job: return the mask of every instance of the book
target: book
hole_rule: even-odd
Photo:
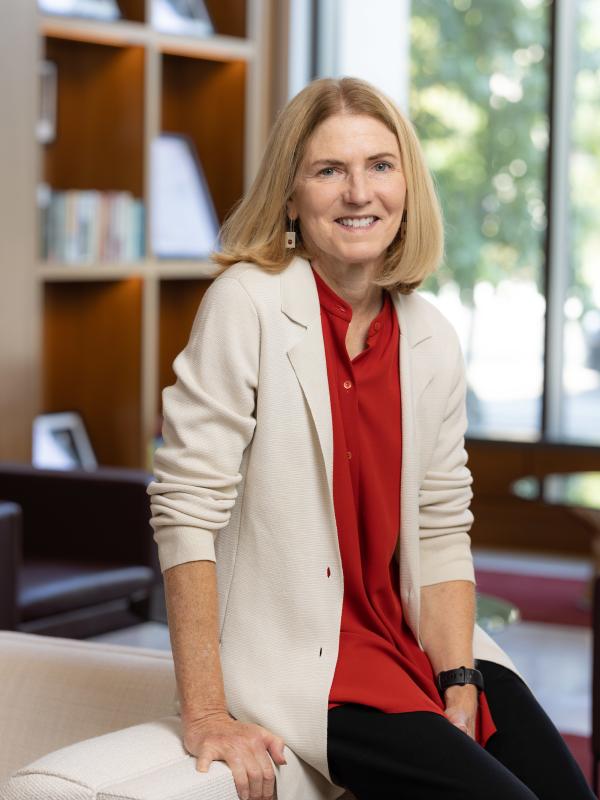
[[[105,21],[113,21],[121,18],[121,14],[116,0],[38,0],[38,9],[44,13],[70,16],[77,17],[85,17]]]
[[[214,28],[203,0],[151,0],[151,25],[161,32],[202,37],[214,35]]]

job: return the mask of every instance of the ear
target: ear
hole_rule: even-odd
[[[286,203],[286,209],[287,215],[290,220],[295,220],[298,216],[296,205],[293,197],[290,197]]]

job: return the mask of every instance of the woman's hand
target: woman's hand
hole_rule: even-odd
[[[475,738],[475,725],[478,706],[478,690],[476,686],[472,684],[450,686],[444,692],[445,704],[445,715],[453,724],[473,739]]]
[[[198,757],[196,769],[202,772],[207,771],[212,761],[217,760],[225,761],[231,769],[240,800],[273,800],[275,785],[275,774],[268,752],[275,763],[286,764],[283,740],[258,724],[237,721],[226,712],[214,712],[191,719],[183,719],[183,742],[186,750],[192,755]]]

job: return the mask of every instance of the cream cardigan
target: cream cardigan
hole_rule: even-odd
[[[198,309],[188,343],[173,363],[177,382],[163,391],[164,445],[155,453],[155,479],[149,486],[154,534],[162,570],[191,560],[216,560],[220,616],[220,653],[229,712],[236,718],[261,724],[285,740],[288,765],[274,765],[279,800],[333,800],[345,791],[332,783],[327,761],[328,697],[337,659],[344,584],[332,495],[333,456],[332,423],[318,293],[308,260],[296,256],[282,273],[271,275],[252,263],[238,262],[213,280]],[[420,586],[460,579],[475,581],[470,544],[472,481],[463,444],[466,425],[464,364],[456,333],[444,316],[418,293],[391,292],[400,327],[400,364],[402,412],[401,524],[395,558],[398,564],[403,612],[421,648],[419,628]],[[494,661],[520,673],[505,652],[476,624],[474,632],[474,657]]]

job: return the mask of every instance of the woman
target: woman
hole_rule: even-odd
[[[253,186],[222,228],[222,251],[213,257],[223,268],[202,299],[187,346],[174,361],[177,382],[163,391],[164,444],[155,455],[155,481],[148,487],[165,588],[185,745],[203,771],[216,759],[229,763],[239,798],[272,798],[276,779],[278,800],[334,799],[347,789],[359,800],[382,797],[539,799],[592,797],[581,772],[508,656],[475,623],[474,573],[470,545],[472,479],[465,462],[465,371],[456,334],[440,313],[413,290],[438,266],[443,250],[441,217],[433,186],[412,127],[388,99],[363,80],[317,80],[300,92],[278,116]]]

